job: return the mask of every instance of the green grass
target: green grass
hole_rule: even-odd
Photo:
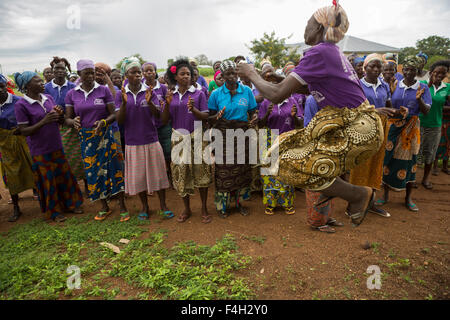
[[[90,216],[68,219],[63,226],[53,226],[39,220],[16,226],[0,237],[0,299],[57,299],[63,297],[73,299],[85,299],[94,298],[113,299],[122,291],[117,285],[111,283],[110,279],[116,278],[139,290],[134,299],[160,298],[169,299],[249,299],[253,296],[246,279],[236,277],[234,271],[244,268],[250,263],[251,259],[239,253],[235,240],[232,236],[226,235],[212,246],[198,245],[191,241],[177,244],[170,249],[163,245],[168,231],[160,230],[149,234],[148,238],[142,240],[136,239],[146,230],[141,227],[150,223],[132,219],[126,223],[111,219],[98,223]],[[81,274],[81,290],[68,290],[66,283],[69,276],[66,272],[67,267],[73,265],[79,266]],[[118,255],[98,244],[104,241],[120,247],[121,251]],[[121,238],[131,239],[130,243],[126,245],[118,244]]]

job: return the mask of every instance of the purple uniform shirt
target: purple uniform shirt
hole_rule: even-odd
[[[296,102],[298,107],[298,111],[299,117],[303,117],[304,115],[304,110],[306,98],[307,97],[303,94],[294,93],[293,95],[292,93],[292,97]]]
[[[58,85],[54,83],[54,79],[46,84],[45,85],[45,92],[43,93],[51,95],[56,104],[61,106],[65,112],[65,98],[68,92],[77,86],[74,83],[67,81],[61,86]]]
[[[125,90],[127,94],[126,117],[124,124],[125,145],[144,145],[153,143],[158,141],[158,137],[157,128],[155,124],[155,119],[145,98],[147,87],[143,84],[136,96],[130,91],[128,85],[125,86]],[[119,111],[122,104],[122,95],[120,91],[117,91],[115,99],[116,111]],[[154,91],[150,100],[157,106],[159,106],[159,101]]]
[[[360,82],[364,92],[370,104],[371,104],[378,108],[386,107],[386,102],[391,99],[390,89],[388,84],[379,78],[377,80],[377,84],[368,83],[363,77]]]
[[[294,77],[303,84],[307,84],[311,93],[316,100],[320,108],[327,106],[354,108],[360,106],[366,99],[358,78],[356,73],[350,63],[339,48],[334,44],[327,42],[322,42],[306,51],[303,57],[297,66],[290,75]]]
[[[44,118],[47,113],[51,112],[53,108],[56,104],[51,96],[41,94],[42,100],[43,101],[39,102],[30,98],[26,95],[15,104],[15,113],[18,125],[23,124],[29,126],[33,126]],[[54,152],[63,149],[59,128],[59,125],[56,121],[45,125],[35,132],[34,134],[27,137],[27,142],[32,156],[42,155]]]
[[[267,127],[270,129],[278,129],[280,134],[295,129],[295,124],[294,119],[291,115],[292,106],[297,105],[297,116],[300,117],[299,108],[294,98],[291,96],[280,104],[274,104],[273,109],[267,120]],[[265,99],[260,105],[258,116],[260,120],[266,115],[268,108],[271,103],[269,100]]]
[[[12,94],[8,93],[8,96],[6,100],[3,104],[0,104],[0,128],[8,130],[10,130],[16,127],[17,127],[17,122],[15,114],[15,105],[21,98]]]
[[[312,95],[308,95],[305,102],[304,121],[304,127],[306,127],[314,116],[319,110],[319,107],[317,103]]]
[[[94,87],[88,94],[79,86],[76,87],[68,92],[65,100],[66,106],[74,106],[75,116],[80,116],[81,122],[81,126],[84,128],[93,128],[96,121],[106,119],[110,114],[107,108],[107,104],[114,104],[114,99],[108,87],[99,84],[95,82]]]
[[[187,103],[190,96],[194,101],[194,107],[203,112],[208,112],[208,106],[206,98],[202,91],[196,90],[194,86],[191,86],[182,96],[178,91],[178,85],[174,92],[172,101],[169,107],[169,109],[172,121],[172,128],[176,130],[180,129],[184,129],[192,133],[194,130],[194,121],[201,121],[196,118],[192,112],[188,111]]]
[[[205,96],[207,101],[208,101],[209,97],[209,93],[207,88],[204,87],[198,83],[196,83],[196,87],[195,85],[196,90],[202,91],[203,92]]]
[[[424,92],[422,98],[425,104],[431,106],[432,102],[431,94],[429,89],[427,85],[420,82],[416,80],[416,83],[410,87],[408,87],[404,84],[404,80],[400,80],[398,84],[395,91],[392,95],[392,104],[394,108],[398,109],[402,106],[407,107],[409,111],[409,116],[418,116],[420,112],[419,104],[416,98],[416,93],[419,87],[424,88]]]

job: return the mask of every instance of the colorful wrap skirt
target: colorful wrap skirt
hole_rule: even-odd
[[[417,157],[420,147],[420,121],[418,116],[409,116],[405,119],[390,119],[391,124],[386,144],[386,148],[383,167],[383,183],[392,189],[397,191],[406,190],[406,183],[415,182],[416,178],[417,164]]]
[[[307,190],[305,190],[306,201],[307,211],[307,223],[313,227],[320,227],[326,225],[329,219],[330,214],[333,208],[333,200],[328,201],[320,205],[315,205],[320,202],[323,198],[319,192],[315,192]]]
[[[440,143],[436,152],[436,159],[444,159],[442,160],[447,161],[449,160],[450,150],[450,111],[444,111],[443,115],[442,128]]]
[[[379,190],[382,184],[383,170],[383,164],[385,153],[385,147],[389,130],[391,124],[388,120],[386,116],[380,115],[383,124],[384,132],[384,139],[382,144],[377,153],[376,152],[373,156],[363,163],[357,166],[350,171],[350,177],[349,182],[352,184],[362,186],[368,186],[374,189]]]
[[[41,211],[46,214],[46,217],[53,219],[58,215],[68,210],[73,210],[81,206],[83,202],[82,194],[76,179],[72,173],[68,162],[65,157],[63,150],[59,150],[54,152],[42,155],[32,157],[33,163],[32,168],[40,202]]]
[[[60,132],[65,155],[69,163],[71,170],[74,175],[78,180],[85,179],[84,164],[81,155],[81,146],[80,137],[76,129],[63,126],[60,126]]]
[[[135,195],[145,191],[149,193],[169,188],[169,181],[167,175],[165,161],[162,148],[159,142],[156,142],[144,145],[125,145],[125,192],[131,195]]]
[[[270,151],[279,149],[278,166],[278,179],[285,184],[317,191],[325,189],[334,183],[335,179],[373,156],[380,148],[383,142],[384,134],[382,122],[374,107],[366,100],[359,107],[352,109],[344,108],[326,107],[322,109],[315,115],[306,128],[294,130],[281,134],[274,143]]]
[[[81,142],[81,152],[84,163],[85,173],[87,181],[89,200],[94,201],[101,199],[107,199],[120,192],[124,192],[125,188],[123,172],[123,160],[122,153],[119,146],[114,137],[111,126],[106,126],[97,136],[94,129],[90,128],[83,128],[80,130]]]
[[[194,154],[203,154],[204,150],[208,144],[208,141],[203,141],[198,147],[194,142],[194,135],[195,131],[188,136],[182,134],[172,128],[172,152],[171,156],[172,162],[171,161],[172,182],[175,189],[181,197],[185,197],[189,195],[195,195],[195,188],[207,188],[212,182],[211,164],[206,164],[202,158],[202,163],[196,164],[194,162]],[[180,155],[175,153],[180,143],[188,142],[185,149],[183,144],[183,154],[185,151],[188,158],[189,156],[191,160],[189,163],[186,161],[178,161],[178,163],[173,160],[179,159]],[[198,150],[195,149],[197,146]]]
[[[13,135],[13,130],[8,130],[0,128],[0,135],[1,169],[3,176],[3,178],[6,188],[8,188],[11,195],[15,195],[27,190],[35,187],[35,182],[33,178],[32,160],[25,136]]]

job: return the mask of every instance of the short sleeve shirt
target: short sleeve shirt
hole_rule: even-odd
[[[208,106],[205,95],[202,91],[196,90],[194,86],[191,86],[182,96],[178,90],[178,87],[176,87],[173,95],[173,98],[169,107],[169,111],[171,116],[172,124],[172,128],[176,130],[181,129],[187,130],[190,134],[194,131],[194,127],[195,121],[199,121],[192,112],[188,110],[188,106],[189,96],[193,99],[195,108],[202,112],[208,112]]]
[[[437,88],[433,85],[429,88],[432,99],[431,109],[426,116],[420,113],[419,117],[421,126],[426,127],[442,127],[443,111],[443,107],[445,104],[447,99],[450,95],[450,84],[442,82],[441,81],[441,85]],[[428,81],[423,81],[424,84],[428,87]]]
[[[348,108],[355,108],[361,105],[366,99],[355,70],[339,48],[334,44],[327,42],[323,42],[307,50],[297,66],[289,76],[293,76],[303,84],[307,84],[310,92],[316,100],[320,108],[327,106],[333,106],[339,108],[347,107]]]
[[[424,103],[431,106],[432,101],[430,91],[427,85],[424,84],[417,81],[412,86],[408,87],[404,84],[404,80],[401,80],[397,86],[396,89],[392,95],[392,104],[394,108],[398,109],[402,106],[407,107],[409,111],[409,116],[418,116],[420,111],[419,108],[419,104],[416,98],[416,94],[419,87],[424,88],[424,92],[422,96]]]
[[[234,120],[246,122],[248,121],[248,112],[256,110],[257,104],[254,96],[252,90],[248,87],[239,83],[235,95],[232,96],[229,89],[227,88],[225,84],[213,91],[208,102],[208,108],[218,112],[226,107],[223,118],[227,120]]]
[[[58,85],[54,83],[54,79],[46,84],[45,85],[45,92],[43,93],[51,95],[57,105],[60,105],[63,109],[65,112],[65,98],[68,92],[72,89],[76,87],[76,85],[75,84],[71,82],[66,80],[66,82],[61,86]]]
[[[3,104],[0,104],[0,128],[8,130],[10,130],[16,127],[17,127],[17,122],[15,114],[15,106],[16,102],[20,100],[20,97],[8,93],[8,96],[6,100]]]
[[[163,110],[160,105],[160,101],[165,101],[167,93],[168,90],[166,85],[165,84],[161,84],[158,80],[156,80],[156,84],[154,88],[153,89],[153,93],[158,101],[158,103],[154,103],[157,108],[162,112]],[[159,128],[163,125],[161,120],[156,118],[155,117],[154,121],[157,128]],[[147,85],[144,80],[143,85],[146,89],[149,86]],[[152,102],[153,100],[153,95],[152,97]]]
[[[297,103],[293,97],[291,96],[280,104],[274,104],[272,111],[268,118],[267,123],[267,127],[270,129],[279,129],[279,134],[295,129],[295,123],[291,113],[292,108],[295,104],[297,107],[297,117],[300,117],[300,111],[298,107]],[[265,99],[261,104],[259,109],[258,116],[260,119],[264,118],[271,103],[269,100]]]
[[[45,117],[47,113],[51,112],[56,103],[50,95],[41,94],[42,99],[41,102],[32,99],[26,96],[26,95],[15,104],[15,113],[18,125],[23,124],[29,126],[35,125]],[[35,132],[34,134],[27,137],[27,142],[32,156],[42,155],[54,152],[63,149],[58,122],[53,122],[45,125]]]
[[[140,91],[135,95],[129,89],[128,85],[125,86],[125,90],[127,94],[126,117],[124,124],[124,129],[125,145],[144,145],[153,143],[158,141],[158,137],[157,128],[155,124],[155,118],[151,112],[147,101],[145,98],[147,88],[142,84]],[[116,111],[119,111],[122,104],[122,94],[120,90],[116,94],[115,101]],[[151,101],[157,106],[159,106],[159,101],[155,92],[153,90]]]
[[[108,87],[95,83],[93,88],[90,92],[86,92],[79,86],[76,87],[68,92],[65,101],[67,106],[73,106],[74,110],[76,116],[80,116],[81,122],[81,126],[84,128],[90,128],[94,127],[94,123],[99,120],[105,119],[109,116],[109,112],[107,108],[107,104],[114,104],[114,99]]]
[[[374,105],[377,108],[381,108],[386,106],[386,102],[391,99],[390,89],[386,82],[385,82],[379,78],[377,80],[377,84],[368,83],[364,78],[360,79],[361,85],[366,96],[370,104]]]

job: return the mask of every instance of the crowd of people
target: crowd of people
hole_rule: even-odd
[[[412,196],[418,165],[424,164],[423,188],[432,189],[431,174],[439,174],[438,159],[443,161],[442,171],[449,175],[450,125],[449,84],[445,82],[450,66],[449,60],[435,62],[426,72],[427,55],[420,53],[406,58],[399,73],[396,55],[374,53],[361,58],[354,54],[346,57],[335,44],[343,38],[349,24],[345,11],[338,3],[316,11],[308,22],[305,32],[305,43],[311,46],[298,63],[290,62],[278,70],[265,58],[257,69],[242,56],[214,63],[214,80],[208,82],[201,76],[195,59],[174,61],[163,75],[158,75],[156,63],[140,63],[136,57],[124,58],[120,69],[113,69],[105,63],[85,59],[77,61],[75,73],[67,59],[55,56],[43,73],[44,80],[35,72],[28,71],[14,74],[14,82],[0,74],[0,139],[1,167],[5,185],[9,190],[14,210],[8,221],[15,222],[21,214],[18,194],[33,188],[42,212],[50,219],[62,223],[66,218],[63,213],[83,214],[83,198],[102,202],[94,220],[102,221],[111,213],[110,199],[118,199],[121,222],[130,220],[125,195],[138,196],[142,206],[137,216],[141,219],[149,219],[148,194],[158,193],[161,215],[170,218],[175,216],[166,201],[166,190],[173,187],[185,206],[176,219],[182,224],[192,216],[190,197],[199,189],[202,223],[209,223],[212,219],[207,203],[209,189],[214,182],[214,204],[219,217],[227,218],[233,209],[245,216],[250,213],[244,201],[255,201],[251,194],[261,193],[266,215],[273,215],[278,206],[288,215],[295,214],[296,190],[305,192],[308,222],[313,230],[332,233],[343,224],[332,217],[333,198],[340,197],[348,202],[346,213],[355,225],[359,225],[369,211],[387,218],[391,214],[382,208],[389,200],[389,190],[405,191],[405,207],[416,213],[419,209]],[[205,152],[208,142],[199,145],[193,141],[197,122],[201,122],[204,131],[214,128],[225,135],[228,129],[278,129],[279,137],[267,133],[267,148],[280,148],[276,175],[261,175],[260,166],[249,163],[250,140],[241,148],[227,148],[223,139],[223,156],[235,160],[231,163],[186,163],[175,160],[172,150],[186,138],[191,139],[189,156]],[[245,163],[238,163],[239,149],[247,155]],[[23,95],[15,95],[11,87],[16,87]],[[381,190],[382,194],[375,201],[375,192]],[[84,195],[80,188],[80,181],[84,180]]]

